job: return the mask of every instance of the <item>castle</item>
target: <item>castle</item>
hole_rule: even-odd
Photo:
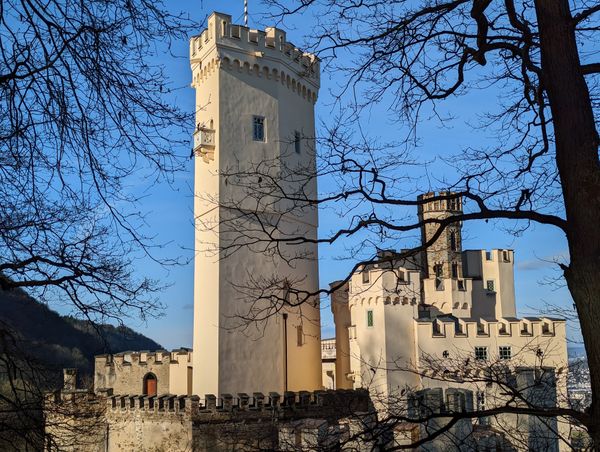
[[[289,252],[257,246],[251,233],[240,234],[240,221],[251,231],[253,225],[275,224],[281,232],[316,239],[319,216],[316,207],[291,208],[283,199],[252,196],[262,186],[259,178],[247,188],[233,179],[268,162],[267,175],[295,190],[294,179],[281,176],[285,171],[316,171],[314,109],[320,85],[318,59],[287,42],[285,32],[274,27],[261,31],[233,24],[229,15],[212,13],[203,32],[190,40],[191,84],[196,90],[196,125],[194,135],[196,249],[194,275],[194,327],[193,350],[127,352],[96,357],[93,392],[77,388],[75,371],[66,370],[64,390],[48,395],[46,413],[49,450],[210,450],[251,449],[310,450],[339,447],[367,451],[382,441],[408,442],[425,434],[421,425],[399,426],[381,437],[356,434],[365,426],[376,425],[378,413],[388,412],[408,390],[413,412],[428,402],[430,410],[466,410],[496,406],[502,398],[499,389],[473,377],[490,363],[500,363],[513,370],[519,383],[530,381],[539,369],[547,369],[555,386],[553,404],[564,400],[567,359],[564,320],[549,318],[516,318],[514,287],[514,255],[512,250],[462,250],[461,226],[455,222],[438,235],[438,222],[462,211],[462,198],[449,192],[423,194],[417,202],[425,251],[412,255],[384,250],[345,280],[332,283],[331,307],[336,325],[336,339],[320,343],[320,302],[312,297],[299,302],[302,293],[316,293],[319,289],[317,245],[309,241]],[[89,429],[86,446],[69,444],[65,426]],[[458,438],[474,435],[474,422],[464,419],[448,430]],[[528,437],[534,421],[505,417]],[[317,193],[315,176],[300,187],[309,198]],[[502,433],[495,432],[479,439],[496,444]],[[558,440],[554,436],[542,447],[546,450],[558,449]],[[82,422],[72,418],[83,411],[90,413]],[[260,294],[260,285],[270,287],[269,295]]]

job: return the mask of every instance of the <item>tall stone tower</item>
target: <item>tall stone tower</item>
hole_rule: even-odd
[[[321,388],[320,337],[320,317],[318,301],[305,302],[299,307],[291,307],[299,292],[314,293],[318,288],[317,246],[312,243],[274,246],[265,241],[265,227],[278,239],[291,236],[317,238],[317,209],[306,205],[297,206],[275,189],[282,186],[286,194],[294,192],[294,175],[307,196],[316,195],[314,136],[314,107],[319,87],[318,60],[312,55],[303,53],[287,42],[285,32],[275,28],[259,31],[232,24],[230,15],[214,13],[208,19],[207,29],[190,41],[190,60],[196,97],[195,168],[195,194],[196,252],[195,256],[193,387],[194,394],[312,390]]]
[[[434,242],[422,252],[423,280],[422,302],[431,307],[432,313],[441,314],[452,314],[458,317],[470,317],[472,310],[472,280],[463,278],[461,223],[455,223],[446,226]],[[426,244],[436,236],[440,225],[434,220],[442,220],[462,213],[462,199],[459,197],[451,198],[452,192],[441,192],[437,195],[433,193],[427,193],[419,196],[419,200],[424,201],[419,207],[418,211],[419,221],[423,223],[421,229],[422,243]],[[448,197],[447,199],[427,200],[435,197]]]
[[[424,258],[423,267],[427,277],[452,278],[460,278],[462,273],[462,254],[461,223],[455,223],[446,227],[432,245],[423,254]],[[462,202],[461,197],[450,199],[445,199],[427,202],[419,205],[418,212],[419,221],[440,220],[462,213]],[[426,243],[433,238],[439,227],[436,222],[422,224],[421,228],[422,244]],[[424,201],[435,196],[435,193],[426,193],[418,197],[419,201]],[[440,192],[438,196],[450,196],[450,192]]]

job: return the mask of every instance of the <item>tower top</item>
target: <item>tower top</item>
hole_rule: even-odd
[[[458,213],[462,212],[462,197],[453,192],[447,191],[440,191],[439,193],[431,192],[425,193],[418,196],[418,201],[425,201],[431,198],[442,198],[419,204],[418,209],[420,213],[425,212],[447,212]]]
[[[233,24],[231,16],[223,13],[213,12],[207,22],[207,27],[198,35],[191,38],[190,43],[190,62],[193,68],[198,64],[202,68],[214,62],[218,64],[225,62],[229,64],[237,64],[240,69],[246,68],[254,70],[258,69],[262,73],[266,68],[272,71],[277,64],[279,73],[292,74],[306,85],[312,85],[312,92],[317,91],[319,87],[319,60],[315,55],[302,51],[286,40],[286,32],[274,27],[268,27],[264,31],[251,29],[244,25]]]

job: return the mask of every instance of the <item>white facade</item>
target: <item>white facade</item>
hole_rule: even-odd
[[[516,318],[514,287],[514,254],[512,250],[461,250],[459,228],[453,238],[451,253],[438,244],[425,251],[418,262],[408,264],[396,253],[388,251],[380,254],[378,260],[356,271],[347,284],[333,283],[339,289],[333,294],[331,306],[336,328],[337,363],[337,388],[368,388],[377,406],[382,409],[392,406],[401,395],[427,388],[462,387],[473,391],[478,403],[487,403],[488,408],[501,401],[497,387],[475,382],[474,372],[482,372],[494,365],[520,372],[518,378],[525,378],[532,369],[552,369],[552,378],[556,379],[556,402],[562,404],[566,402],[567,353],[565,320],[550,318]],[[438,204],[432,211],[436,219],[444,219],[444,205]],[[516,416],[502,416],[506,423],[517,428],[520,421]],[[423,221],[428,219],[428,207],[425,203],[419,217]],[[459,262],[461,267],[452,269],[452,262]],[[424,242],[431,236],[428,230],[423,236]],[[455,208],[446,212],[449,216],[459,210]]]
[[[314,56],[303,53],[287,42],[283,31],[271,27],[264,32],[232,24],[229,15],[214,13],[209,17],[207,29],[191,40],[190,55],[194,86],[196,90],[195,195],[196,243],[194,305],[194,393],[198,394],[321,389],[320,316],[318,304],[305,303],[301,309],[269,309],[285,298],[284,289],[315,291],[319,288],[316,245],[286,248],[287,256],[303,255],[291,267],[268,250],[264,241],[252,246],[252,231],[276,219],[279,223],[278,234],[303,234],[308,237],[317,237],[317,210],[305,208],[295,209],[274,197],[264,196],[260,199],[253,195],[263,179],[249,180],[249,174],[258,170],[282,178],[299,168],[308,173],[314,170],[314,105],[319,87],[318,62]],[[306,186],[309,194],[316,193],[316,181],[313,177]],[[246,180],[224,177],[232,173],[245,174]],[[288,190],[295,190],[288,177]],[[259,293],[266,288],[272,293]]]

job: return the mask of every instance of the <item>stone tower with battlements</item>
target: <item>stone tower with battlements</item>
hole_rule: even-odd
[[[214,13],[208,18],[207,28],[190,41],[190,60],[196,97],[196,127],[194,137],[195,172],[195,233],[193,394],[312,390],[321,388],[320,339],[320,318],[318,302],[312,300],[299,308],[289,307],[289,297],[315,292],[318,288],[317,244],[281,246],[274,253],[263,232],[266,226],[277,239],[287,236],[317,238],[317,209],[306,205],[297,206],[272,190],[279,186],[286,193],[294,192],[296,182],[309,197],[316,194],[314,138],[314,108],[319,87],[319,66],[316,57],[299,50],[286,40],[285,32],[274,27],[261,31],[233,24],[229,15]]]
[[[442,278],[460,278],[462,271],[461,253],[462,251],[461,226],[460,222],[446,226],[432,245],[428,247],[424,255],[423,269],[427,277],[431,278],[436,276]],[[418,214],[419,220],[422,224],[421,229],[422,243],[424,244],[432,240],[439,228],[439,224],[435,222],[426,222],[430,220],[444,220],[454,215],[462,214],[462,200],[459,196],[453,198],[451,192],[440,192],[438,196],[434,193],[428,193],[418,196],[419,201],[425,201],[430,198],[434,198],[434,200],[419,205]]]

